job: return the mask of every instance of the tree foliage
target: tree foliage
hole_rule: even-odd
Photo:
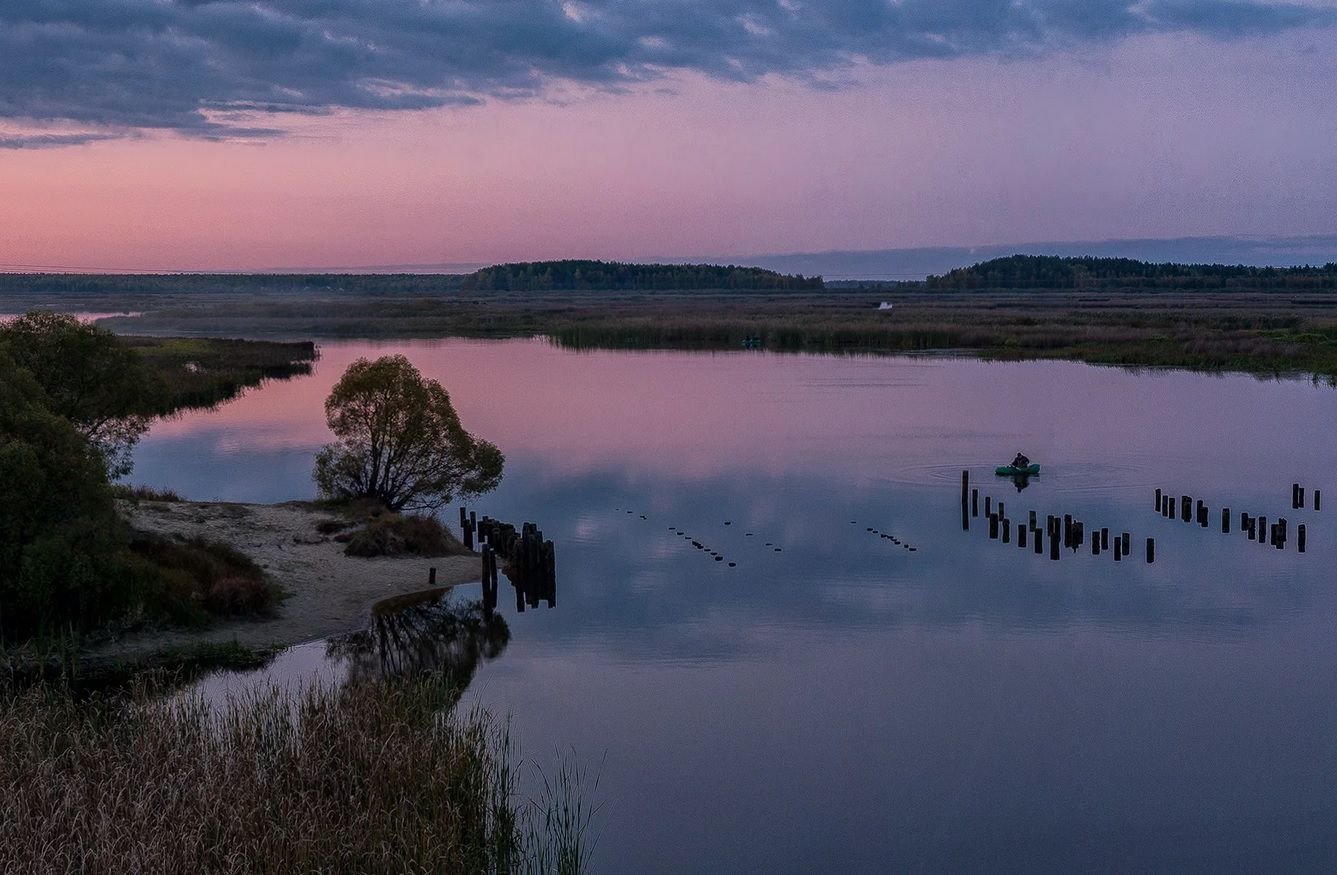
[[[463,290],[468,291],[626,290],[652,291],[717,289],[724,290],[819,290],[824,287],[822,278],[783,274],[762,268],[697,264],[692,265],[640,264],[586,260],[564,260],[543,262],[505,264],[483,269],[463,278]]]
[[[18,366],[30,373],[42,386],[50,412],[68,420],[83,437],[99,451],[111,476],[129,472],[131,449],[148,427],[153,411],[161,405],[162,386],[137,353],[120,342],[111,332],[81,322],[69,315],[43,311],[34,311],[0,326],[0,341]]]
[[[333,499],[375,499],[391,510],[435,510],[457,497],[475,496],[493,490],[500,480],[505,459],[493,444],[470,435],[463,427],[446,391],[437,381],[424,378],[405,356],[399,355],[370,360],[364,358],[352,363],[332,391],[325,404],[328,425],[338,440],[322,449],[317,457],[314,477],[322,496]]]
[[[117,519],[103,461],[71,423],[48,408],[48,400],[37,381],[0,350],[0,630],[26,632],[87,625],[106,614],[124,593],[113,560],[116,545]]]
[[[1171,290],[1308,291],[1337,289],[1337,265],[1289,267],[1256,267],[1239,265],[1154,263],[1125,258],[1016,255],[994,259],[927,278],[924,284],[928,289],[955,290],[1051,289],[1056,290]]]

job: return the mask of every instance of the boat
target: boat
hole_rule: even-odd
[[[1011,465],[996,467],[995,474],[1001,476],[1007,476],[1020,477],[1038,475],[1040,471],[1040,464],[1031,463],[1028,467],[1020,468]]]

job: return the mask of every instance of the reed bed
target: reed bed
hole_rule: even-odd
[[[439,681],[363,682],[291,692],[276,688],[210,706],[196,697],[156,697],[142,690],[132,696],[76,701],[66,690],[44,685],[0,695],[0,870],[31,873],[120,872],[288,873],[297,872],[581,872],[588,863],[589,810],[580,799],[576,773],[564,769],[557,787],[535,802],[518,801],[508,730],[480,712],[462,716],[449,712],[450,690]]]

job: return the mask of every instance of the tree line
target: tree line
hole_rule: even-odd
[[[463,278],[462,288],[466,291],[541,291],[558,290],[581,291],[601,290],[618,291],[720,290],[820,290],[824,288],[822,278],[783,274],[762,268],[700,264],[679,265],[608,262],[593,260],[566,260],[504,264],[480,270]]]
[[[1337,289],[1337,262],[1319,266],[1283,267],[1257,267],[1240,265],[1153,263],[1125,258],[1014,255],[987,261],[927,278],[922,286],[931,290],[1134,290],[1320,291]]]

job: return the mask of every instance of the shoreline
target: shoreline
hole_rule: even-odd
[[[285,593],[273,617],[225,620],[201,629],[172,628],[137,631],[81,647],[80,658],[95,663],[140,660],[178,648],[238,644],[254,650],[276,650],[352,631],[370,618],[373,606],[380,601],[421,591],[429,587],[429,569],[436,568],[436,588],[447,589],[479,580],[478,556],[474,555],[357,558],[344,555],[344,545],[317,531],[317,524],[336,515],[294,503],[269,505],[216,502],[166,502],[144,500],[120,503],[123,516],[134,528],[166,536],[201,537],[226,543],[252,558]]]

